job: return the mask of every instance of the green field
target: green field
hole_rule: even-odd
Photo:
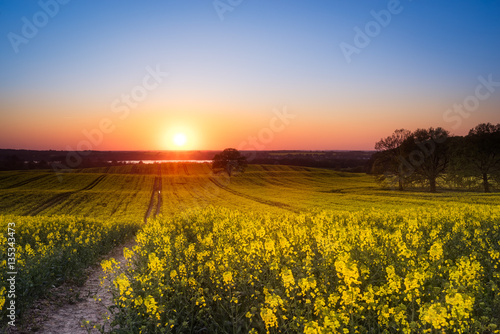
[[[408,191],[398,192],[382,189],[370,175],[339,172],[320,169],[284,166],[249,166],[246,172],[228,179],[224,174],[213,175],[208,164],[173,164],[157,165],[134,165],[104,168],[93,168],[77,170],[71,173],[63,174],[61,180],[52,172],[28,171],[0,172],[0,213],[4,214],[49,216],[59,214],[82,215],[94,218],[104,218],[108,217],[138,219],[143,217],[149,205],[155,178],[162,178],[162,200],[160,211],[164,216],[198,206],[214,205],[241,209],[303,212],[326,209],[354,211],[373,208],[396,209],[412,206],[436,207],[463,203],[493,205],[499,204],[500,195],[464,192],[446,192],[435,194]]]
[[[115,302],[118,310],[116,320],[123,332],[222,333],[300,332],[317,333],[436,332],[446,329],[458,332],[496,331],[500,324],[500,271],[498,264],[500,249],[500,193],[443,192],[435,194],[408,191],[400,192],[380,188],[372,176],[311,168],[272,165],[250,165],[245,172],[229,178],[223,174],[213,174],[208,164],[170,163],[82,169],[57,176],[49,171],[18,171],[0,172],[0,225],[3,232],[0,241],[8,245],[8,222],[15,222],[15,245],[18,261],[19,310],[25,309],[44,287],[69,279],[116,245],[137,232],[137,247],[127,252],[131,267],[117,268],[110,262],[102,264],[116,280]],[[1,305],[6,301],[7,254],[2,252]],[[6,305],[2,305],[2,318],[6,318]]]

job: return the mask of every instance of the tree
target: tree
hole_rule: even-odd
[[[380,140],[380,141],[375,144],[375,148],[378,152],[374,156],[374,162],[372,168],[372,173],[377,174],[380,181],[385,181],[391,179],[397,182],[400,191],[404,190],[404,183],[406,175],[400,167],[402,159],[404,155],[402,144],[411,136],[411,131],[403,129],[397,129],[392,135]]]
[[[446,179],[449,184],[454,187],[469,189],[475,188],[477,183],[469,163],[466,150],[466,141],[465,137],[459,136],[450,138],[450,142],[449,151],[450,159],[446,174],[447,174]]]
[[[439,127],[435,129],[431,127],[428,129],[417,129],[401,146],[406,158],[405,160],[410,165],[416,177],[420,177],[420,180],[426,180],[429,184],[430,188],[430,192],[436,192],[437,186],[437,180],[447,169],[449,161],[449,143],[447,142],[449,137],[449,132]]]
[[[232,175],[234,169],[234,171],[244,172],[244,170],[247,165],[246,157],[242,156],[239,151],[233,148],[227,148],[222,152],[215,155],[212,162],[212,169],[215,171],[221,170],[221,169],[226,171],[229,177],[233,176]]]
[[[465,141],[463,149],[464,154],[462,160],[465,166],[471,170],[474,176],[480,177],[482,180],[484,192],[489,193],[490,189],[489,175],[500,172],[500,124],[494,125],[490,123],[483,123],[470,130],[468,135],[465,137]]]

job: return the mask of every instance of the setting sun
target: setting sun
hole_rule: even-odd
[[[181,133],[177,133],[174,137],[173,140],[176,146],[181,147],[185,145],[187,140],[187,138],[185,134]]]

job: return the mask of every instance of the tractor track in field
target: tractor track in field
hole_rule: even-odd
[[[158,194],[157,207],[155,213],[155,217],[159,215],[160,214],[163,200],[162,201],[162,196],[161,192],[162,188],[162,177],[160,172],[160,176],[158,178]]]
[[[106,178],[106,175],[101,175],[88,185],[85,187],[77,191],[77,192],[82,191],[90,190],[92,189],[98,184],[105,178]]]
[[[30,183],[44,178],[49,176],[49,174],[45,174],[43,175],[39,175],[31,178],[14,184],[1,189],[11,189],[23,186]]]
[[[27,211],[22,215],[27,216],[33,216],[37,215],[43,211],[64,201],[72,195],[83,191],[87,191],[92,189],[104,179],[107,175],[101,175],[94,180],[83,188],[76,191],[72,191],[61,193],[52,197],[37,207],[33,209]]]
[[[0,177],[0,182],[7,179],[12,178],[12,177],[20,175],[22,173],[16,173],[16,174],[4,176],[2,177]]]
[[[157,198],[156,205],[156,209],[154,212],[154,217],[158,216],[160,214],[161,210],[162,203],[163,203],[161,191],[162,189],[162,179],[161,164],[158,169],[158,176],[155,176],[153,187],[152,191],[149,205],[144,217],[144,223],[146,223],[152,212],[155,204],[155,198]]]
[[[28,216],[33,216],[37,215],[48,208],[58,204],[62,202],[68,198],[68,197],[77,192],[66,192],[54,196],[36,208],[28,211],[23,214],[23,215]]]
[[[189,172],[186,164],[183,164],[183,169],[184,167],[185,174],[189,176],[191,174]]]
[[[275,207],[278,207],[289,211],[297,213],[298,211],[292,207],[287,204],[279,202],[268,200],[262,199],[251,195],[245,194],[235,190],[231,189],[226,186],[223,185],[212,177],[209,177],[209,180],[213,183],[218,187],[228,192],[238,196],[263,204]]]

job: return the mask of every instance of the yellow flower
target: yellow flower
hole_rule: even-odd
[[[173,281],[177,276],[177,272],[176,270],[172,270],[170,273],[170,277]]]
[[[434,328],[439,329],[444,328],[448,325],[447,318],[447,312],[446,308],[441,305],[437,303],[434,303],[429,306],[425,307],[424,306],[421,316],[422,321],[425,323],[431,324]]]
[[[154,298],[150,295],[149,295],[145,298],[144,302],[144,306],[145,305],[147,309],[147,313],[152,315],[156,313],[157,309],[157,304]]]
[[[229,271],[227,271],[223,273],[223,279],[224,283],[228,285],[232,283],[233,283],[233,276],[231,272]]]
[[[125,259],[129,260],[130,259],[131,259],[134,254],[135,253],[131,250],[127,248],[124,248],[123,252]]]
[[[304,330],[304,334],[320,334],[322,333],[321,328],[316,321],[313,321],[306,323]]]
[[[1,311],[5,303],[6,299],[4,294],[6,290],[5,286],[4,288],[3,286],[2,289],[0,291],[0,309]]]
[[[122,296],[129,295],[131,291],[130,287],[130,283],[128,279],[124,273],[122,273],[116,278],[114,283],[117,288],[119,289],[121,297]]]
[[[134,304],[137,306],[139,306],[143,304],[143,300],[141,296],[137,296],[134,301]]]
[[[272,309],[266,308],[262,308],[260,313],[261,317],[265,324],[267,333],[269,333],[269,329],[277,326],[277,318],[274,313]]]
[[[442,258],[443,253],[442,244],[439,242],[435,242],[431,247],[429,251],[430,259],[434,261],[438,260],[441,258]]]
[[[156,255],[155,253],[150,253],[149,256],[149,261],[148,266],[152,273],[156,275],[161,274],[159,275],[163,275],[163,272],[164,268],[160,260]]]
[[[284,287],[288,289],[295,284],[295,282],[293,274],[291,270],[289,268],[288,270],[282,271],[281,276],[283,280],[284,286]]]

